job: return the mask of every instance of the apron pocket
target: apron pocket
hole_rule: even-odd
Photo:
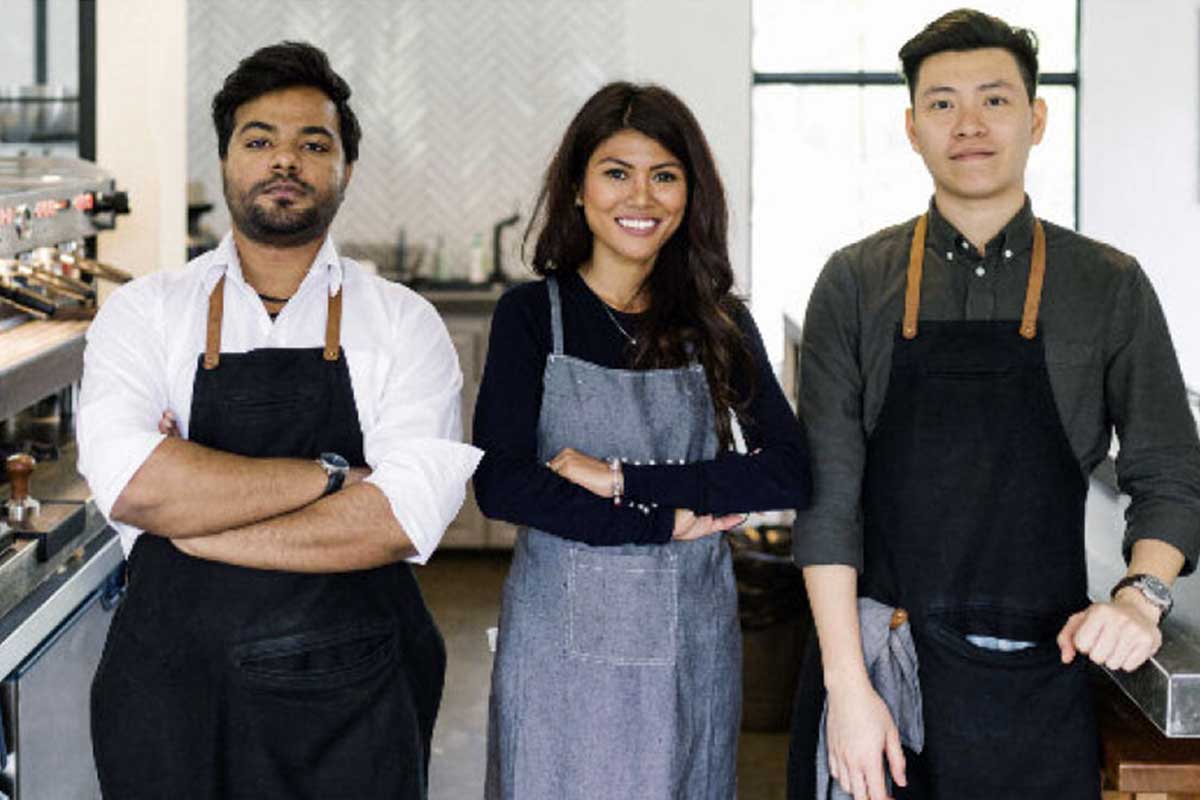
[[[674,664],[676,650],[678,575],[674,556],[664,550],[662,556],[614,554],[609,555],[575,548],[569,550],[568,589],[567,650],[573,657],[618,666],[670,666]]]
[[[410,675],[400,657],[399,630],[390,624],[344,626],[249,642],[231,648],[234,677],[223,696],[221,737],[223,780],[229,799],[286,798],[305,800],[329,798],[424,798],[425,758],[421,718],[414,701]]]
[[[926,749],[924,754],[939,797],[1095,798],[1099,793],[1097,743],[1085,657],[1064,666],[1057,643],[1043,640],[1028,649],[1004,652],[975,646],[965,639],[966,632],[933,617],[927,622],[919,642],[919,669],[926,729]]]
[[[265,639],[234,646],[230,653],[239,674],[250,683],[263,687],[290,690],[332,690],[352,685],[370,677],[387,665],[394,663],[396,654],[396,633],[394,624],[389,622],[372,625],[347,626]]]

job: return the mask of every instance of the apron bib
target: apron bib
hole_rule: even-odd
[[[602,797],[635,797],[645,800],[730,800],[735,794],[737,732],[740,719],[741,641],[730,552],[721,535],[663,545],[596,548],[528,528],[519,533],[511,569],[505,583],[490,703],[486,797],[492,800],[591,800]],[[538,436],[539,460],[547,461],[568,445],[601,458],[619,457],[631,462],[689,462],[714,458],[717,448],[712,406],[704,371],[697,363],[684,368],[641,371],[604,368],[564,354],[560,298],[556,279],[548,277],[554,351],[547,359]]]
[[[161,536],[140,535],[130,556],[127,594],[115,618],[93,686],[93,741],[104,796],[126,799],[217,800],[227,798],[425,798],[430,739],[441,694],[445,660],[443,642],[425,606],[409,565],[400,563],[350,573],[306,574],[250,569],[189,557]],[[344,455],[354,466],[363,466],[362,437],[344,352],[339,345],[341,293],[330,298],[324,349],[261,349],[239,354],[219,354],[224,278],[210,296],[207,343],[196,372],[189,439],[210,448],[253,457],[315,458],[326,450]]]
[[[1092,800],[1099,796],[1098,745],[1084,656],[1063,666],[1055,637],[1069,616],[1087,606],[1083,511],[1088,486],[1059,418],[1046,366],[1043,338],[1036,324],[1045,267],[1045,237],[1040,221],[1035,224],[1033,255],[1022,321],[918,321],[926,219],[921,217],[914,235],[907,280],[904,320],[895,338],[889,386],[877,426],[868,440],[864,481],[864,569],[858,585],[860,594],[908,611],[917,647],[925,727],[925,748],[919,756],[907,751],[909,788],[895,787],[897,800],[937,799]],[[792,797],[809,797],[804,784],[815,756],[811,698],[801,698],[794,731]],[[818,650],[813,639],[801,691],[822,697]],[[1009,651],[979,647],[966,640],[968,635],[1032,642],[1032,647]]]

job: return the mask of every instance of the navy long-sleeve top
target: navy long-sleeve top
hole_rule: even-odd
[[[475,410],[472,442],[486,452],[474,476],[475,496],[484,515],[598,546],[632,543],[665,543],[671,539],[676,507],[711,514],[802,508],[808,505],[811,481],[803,429],[780,389],[751,316],[741,305],[735,319],[744,335],[756,374],[751,401],[739,421],[749,454],[722,452],[715,459],[683,465],[623,465],[626,499],[658,506],[648,515],[626,503],[620,506],[560,477],[537,459],[537,428],[542,402],[544,365],[552,347],[549,295],[544,280],[513,287],[500,300],[493,316],[487,360]],[[628,340],[607,313],[602,301],[575,272],[559,275],[566,354],[609,368],[629,368]],[[622,328],[633,333],[638,326],[638,316],[609,309]],[[734,375],[734,390],[744,398],[751,386],[748,375]]]

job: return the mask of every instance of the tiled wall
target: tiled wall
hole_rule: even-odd
[[[585,98],[604,82],[627,73],[626,2],[595,0],[295,0],[269,3],[238,0],[188,2],[188,178],[203,181],[214,210],[204,220],[218,234],[227,228],[209,106],[222,78],[256,47],[286,39],[306,40],[323,48],[355,92],[351,102],[365,131],[359,161],[334,232],[339,244],[393,244],[403,228],[410,243],[430,244],[441,236],[448,269],[464,272],[473,236],[479,232],[490,251],[491,224],[519,209],[522,231],[546,164],[567,122]],[[510,232],[506,238],[511,263],[519,237]]]

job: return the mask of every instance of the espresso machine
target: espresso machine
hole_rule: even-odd
[[[21,158],[0,159],[0,421],[0,455],[6,468],[0,479],[11,487],[0,518],[0,546],[10,535],[36,537],[43,552],[51,542],[50,532],[61,529],[61,509],[53,504],[39,505],[29,492],[38,462],[57,460],[61,444],[70,441],[74,391],[82,370],[83,336],[96,307],[99,282],[121,283],[130,279],[130,274],[89,257],[89,241],[100,231],[114,226],[116,216],[128,211],[127,195],[116,190],[113,178],[90,162],[80,160]]]
[[[0,158],[0,718],[0,798],[7,800],[97,796],[87,721],[87,692],[120,590],[122,557],[116,535],[92,504],[88,487],[75,469],[74,415],[87,329],[103,289],[130,280],[129,272],[95,259],[96,234],[113,227],[129,203],[108,173],[81,159]]]

